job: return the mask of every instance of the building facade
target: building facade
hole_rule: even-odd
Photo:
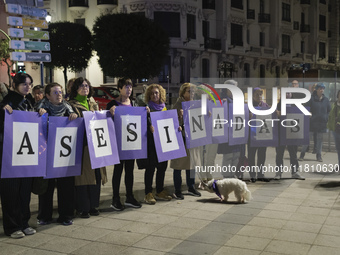
[[[119,12],[140,14],[159,23],[168,32],[170,39],[170,47],[169,54],[159,75],[148,80],[148,83],[154,82],[162,84],[173,96],[177,95],[179,87],[183,82],[192,81],[201,81],[208,78],[215,78],[220,82],[231,78],[240,80],[240,87],[255,86],[263,87],[269,92],[273,86],[287,86],[290,77],[307,78],[334,78],[339,62],[339,7],[339,0],[187,0],[178,1],[150,0],[49,0],[44,2],[46,7],[52,17],[52,21],[66,20],[84,24],[91,30],[96,17],[102,14]],[[76,76],[86,76],[95,86],[114,83],[115,79],[97,74],[101,72],[95,55],[91,60],[88,68],[81,73],[77,74],[69,73],[69,78]],[[53,80],[58,82],[63,83],[62,71],[54,70]]]

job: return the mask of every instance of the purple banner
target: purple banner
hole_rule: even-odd
[[[153,134],[158,160],[160,162],[161,162],[177,158],[186,157],[186,152],[182,135],[182,132],[178,130],[179,124],[177,110],[169,110],[167,111],[151,112],[150,115],[152,123],[155,130]]]
[[[278,134],[278,125],[279,125],[278,121],[273,120],[278,120],[277,116],[276,111],[270,115],[253,115],[251,119],[248,123],[250,127],[250,147],[267,147],[271,146],[276,147],[279,145]],[[255,109],[259,110],[265,110],[270,109],[267,107],[264,107]]]
[[[147,111],[145,107],[116,107],[115,111],[114,122],[116,132],[119,155],[120,160],[139,159],[143,158],[147,158],[147,122],[146,124],[147,116]]]
[[[72,176],[77,176],[81,174],[82,155],[84,135],[84,122],[83,118],[78,118],[69,122],[68,117],[55,117],[51,116],[49,119],[48,138],[47,163],[46,178],[56,178]]]
[[[39,116],[37,112],[16,111],[15,109],[11,115],[6,110],[5,113],[4,136],[1,178],[35,177],[45,176],[46,172],[47,133],[47,121],[48,115]]]
[[[229,145],[234,145],[245,144],[248,142],[249,132],[248,122],[249,118],[249,114],[248,105],[244,103],[244,110],[245,114],[243,115],[233,115],[233,105],[234,104],[230,103],[228,108],[229,112],[229,116],[228,120],[229,126]]]
[[[309,128],[310,116],[305,115],[296,107],[291,106],[287,106],[286,111],[286,116],[281,116],[280,131],[280,145],[309,145]],[[287,127],[282,126],[282,120],[285,126],[291,126]],[[309,106],[305,108],[309,111]]]
[[[111,115],[109,111],[97,111],[93,112],[87,111],[83,113],[85,123],[85,127],[90,157],[91,163],[91,168],[94,169],[102,167],[121,163],[120,162],[118,152],[115,130],[113,121]]]
[[[209,119],[209,114],[202,115],[201,111],[201,100],[194,101],[190,101],[182,102],[183,116],[185,130],[186,142],[187,149],[210,144],[212,143],[212,138],[211,134],[212,122],[210,117]]]
[[[223,106],[222,106],[218,103],[216,106],[212,101],[208,101],[208,110],[211,114],[211,117],[208,119],[211,121],[212,129],[212,142],[213,144],[226,143],[228,142],[228,123],[226,122],[228,119],[228,101],[224,102]]]

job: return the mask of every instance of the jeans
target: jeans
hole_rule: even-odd
[[[288,145],[287,147],[290,157],[290,162],[291,172],[292,174],[298,171],[299,167],[298,161],[297,158],[297,145]],[[282,173],[283,167],[283,158],[286,146],[284,145],[285,146],[280,146],[276,147],[276,167],[277,165],[280,169],[280,173]]]
[[[182,180],[181,173],[182,173],[181,170],[174,169],[173,174],[174,185],[175,187],[175,192],[177,192],[181,191]],[[195,182],[195,171],[193,170],[185,170],[186,174],[186,183],[189,189],[193,187]]]
[[[264,178],[264,175],[262,167],[265,163],[266,155],[266,151],[267,147],[250,147],[248,144],[248,154],[249,164],[250,168],[251,168],[249,173],[251,178],[256,178],[256,174],[257,174],[257,178]],[[257,151],[257,166],[255,163],[255,157]]]

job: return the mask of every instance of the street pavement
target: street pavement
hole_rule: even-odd
[[[216,195],[202,190],[202,197],[186,195],[184,200],[159,201],[154,205],[145,204],[139,209],[128,208],[121,212],[112,211],[110,207],[112,192],[111,181],[102,187],[100,210],[101,214],[87,219],[75,218],[72,226],[64,226],[54,223],[44,226],[37,225],[38,198],[32,194],[31,208],[32,214],[30,225],[37,230],[37,234],[19,239],[12,239],[4,235],[1,221],[0,232],[0,254],[50,255],[65,254],[125,254],[130,255],[145,254],[150,255],[173,254],[214,254],[218,255],[231,254],[339,254],[340,244],[340,174],[333,172],[318,172],[324,165],[337,163],[337,153],[327,152],[322,155],[324,162],[315,162],[315,154],[307,153],[300,169],[310,171],[302,174],[307,180],[297,180],[289,178],[291,173],[284,173],[282,180],[272,180],[268,183],[261,182],[247,183],[254,199],[245,204],[236,204],[234,195],[230,196],[229,203],[221,203]],[[137,200],[142,201],[144,196],[144,170],[135,170],[135,182],[134,189]],[[172,169],[168,168],[166,173],[165,184],[167,190],[173,193]],[[275,148],[268,148],[266,163],[275,166]],[[124,202],[125,184],[121,183],[122,202]],[[108,169],[109,181],[111,179],[113,166]],[[287,166],[289,161],[287,150],[284,161]],[[266,173],[266,177],[274,177],[274,173]],[[221,155],[217,155],[217,162],[221,162]],[[184,171],[182,171],[183,183],[185,183]],[[245,174],[245,180],[250,176]],[[55,207],[57,205],[55,193]]]

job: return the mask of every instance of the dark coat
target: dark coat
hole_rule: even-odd
[[[309,102],[305,105],[310,107],[310,111],[312,115],[310,119],[310,131],[313,132],[319,132],[324,133],[328,130],[327,129],[328,116],[331,109],[330,103],[328,98],[323,95],[322,94],[321,100],[317,97],[316,92],[317,91],[314,91]]]

